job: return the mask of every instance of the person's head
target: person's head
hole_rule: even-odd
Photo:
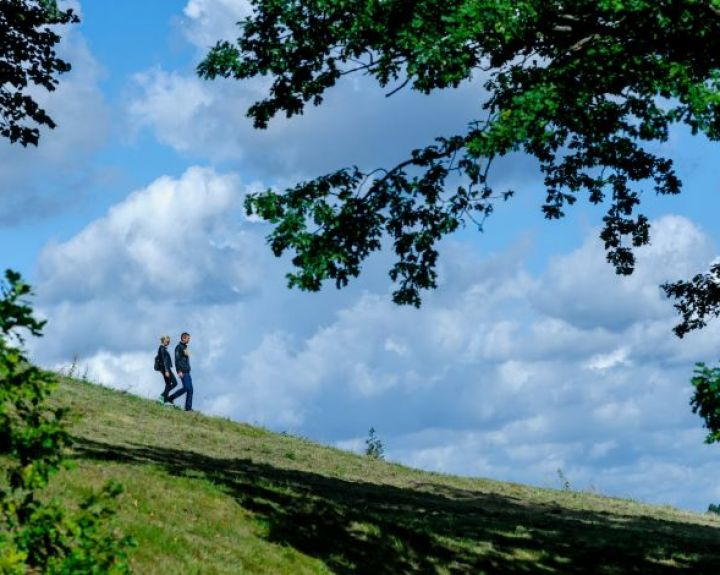
[[[189,343],[190,339],[190,334],[187,332],[183,332],[180,337],[181,342],[184,344],[185,344]]]
[[[160,339],[160,343],[165,346],[166,346],[170,343],[171,339],[170,336],[166,335],[163,335]]]

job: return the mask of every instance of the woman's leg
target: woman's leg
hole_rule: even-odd
[[[186,392],[187,390],[185,382],[185,379],[188,374],[184,374],[180,379],[182,384],[182,387],[170,395],[168,397],[168,402],[172,402]],[[175,382],[175,385],[177,385],[177,381],[173,374],[173,378]]]
[[[165,384],[165,388],[162,394],[165,402],[169,401],[168,396],[171,390],[177,386],[177,381],[174,374],[171,372],[168,373],[170,374],[167,378],[164,373],[162,373]]]

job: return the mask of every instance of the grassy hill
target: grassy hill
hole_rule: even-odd
[[[343,575],[592,573],[603,574],[720,574],[720,518],[595,495],[429,473],[352,454],[296,438],[221,419],[174,410],[137,397],[90,384],[64,380],[53,400],[72,408],[76,467],[59,475],[52,489],[72,501],[112,477],[124,484],[117,523],[140,544],[131,554],[136,574],[339,574]]]

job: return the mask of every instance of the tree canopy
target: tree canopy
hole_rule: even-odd
[[[55,56],[55,47],[61,38],[55,30],[58,25],[77,22],[78,18],[71,9],[63,10],[59,9],[55,0],[3,0],[0,4],[0,135],[15,143],[38,145],[40,126],[55,127],[53,120],[33,97],[33,86],[38,86],[52,92],[58,83],[57,75],[70,70],[70,64]]]
[[[389,239],[397,256],[389,276],[398,284],[393,300],[419,306],[421,290],[436,287],[437,241],[467,223],[481,225],[498,201],[508,200],[513,191],[493,189],[488,176],[495,158],[521,151],[537,159],[543,176],[545,218],[558,219],[579,197],[607,207],[601,232],[609,261],[619,274],[631,274],[635,264],[633,248],[649,243],[649,220],[638,210],[642,193],[678,194],[682,187],[671,160],[657,153],[657,143],[667,140],[671,124],[682,123],[713,140],[720,139],[720,0],[323,0],[252,0],[254,14],[240,23],[237,42],[218,42],[198,67],[200,77],[270,78],[268,95],[248,108],[255,127],[264,129],[276,114],[300,115],[307,104],[320,105],[327,90],[348,74],[369,74],[391,94],[405,87],[425,93],[452,88],[474,78],[482,81],[487,98],[462,134],[441,134],[424,148],[408,151],[406,161],[365,171],[356,166],[325,174],[281,192],[270,190],[250,196],[245,207],[276,225],[268,239],[276,256],[290,249],[296,270],[288,276],[290,285],[317,291],[328,278],[341,287],[360,273],[362,261]],[[720,313],[720,297],[705,306],[704,275],[693,280],[664,286],[669,295],[678,296],[684,322],[675,329],[679,336],[703,324],[706,316]]]

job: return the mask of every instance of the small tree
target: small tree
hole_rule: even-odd
[[[376,436],[374,426],[369,429],[368,437],[365,442],[366,446],[365,455],[372,459],[384,459],[384,447],[382,441]]]
[[[35,319],[26,298],[31,292],[18,273],[8,270],[0,287],[0,456],[10,456],[0,481],[0,573],[11,575],[28,573],[61,574],[129,573],[125,549],[132,541],[108,529],[104,523],[114,513],[108,503],[122,491],[118,484],[110,483],[99,493],[95,493],[81,503],[79,512],[69,515],[58,500],[46,498],[42,491],[56,472],[68,464],[65,454],[71,440],[64,422],[65,408],[50,408],[46,401],[55,384],[55,376],[30,364],[25,356],[22,329],[40,337],[44,322]]]

